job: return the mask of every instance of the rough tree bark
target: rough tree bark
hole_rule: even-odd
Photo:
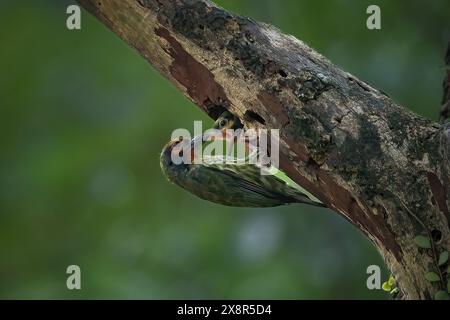
[[[225,108],[240,117],[247,128],[280,128],[280,166],[290,177],[356,226],[375,244],[397,281],[403,299],[428,299],[445,286],[446,266],[438,267],[435,258],[441,251],[450,250],[450,124],[438,125],[399,106],[386,95],[338,68],[325,58],[292,36],[284,34],[272,26],[230,13],[206,0],[79,0],[80,4],[136,50],[193,102],[215,119]],[[432,249],[420,248],[413,240],[419,234],[433,238]],[[443,281],[429,282],[424,276],[429,271],[435,271]]]

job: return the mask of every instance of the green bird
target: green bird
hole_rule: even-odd
[[[213,127],[215,129],[220,129],[218,130],[227,129],[233,129],[235,130],[244,128],[239,118],[227,111],[224,111],[217,119],[214,124]]]
[[[164,148],[161,154],[160,163],[163,172],[169,181],[181,187],[202,199],[227,206],[240,207],[272,207],[292,203],[304,203],[322,207],[326,206],[312,196],[308,196],[306,190],[303,192],[274,175],[262,175],[260,165],[244,163],[224,163],[223,158],[219,156],[209,158],[201,164],[188,163],[175,164],[172,160],[172,154],[177,153],[182,157],[181,139],[169,142]],[[200,137],[192,139],[192,150],[194,144]]]

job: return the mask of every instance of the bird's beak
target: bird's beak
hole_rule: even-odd
[[[197,145],[202,143],[204,139],[204,136],[206,135],[198,135],[194,137],[191,141],[191,148],[195,148]]]
[[[209,130],[205,133],[203,135],[203,141],[209,141],[222,140],[226,140],[227,138],[227,130],[228,129],[224,128],[220,130],[219,129]]]

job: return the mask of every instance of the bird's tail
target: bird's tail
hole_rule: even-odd
[[[310,198],[305,194],[298,191],[294,191],[296,192],[292,192],[292,193],[290,196],[293,201],[290,202],[299,203],[303,203],[319,207],[327,207],[326,205],[321,202],[317,199],[314,199],[314,200]]]

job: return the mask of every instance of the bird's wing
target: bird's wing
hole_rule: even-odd
[[[219,172],[229,177],[237,184],[239,188],[249,191],[268,198],[277,199],[281,201],[292,202],[293,198],[291,194],[283,192],[289,187],[286,183],[273,175],[267,176],[261,174],[261,169],[259,166],[252,164],[228,164],[216,163],[214,164],[208,164],[207,167],[215,172]]]
[[[226,165],[223,167],[219,165],[208,165],[207,168],[213,171],[217,174],[225,175],[232,184],[235,185],[226,187],[237,188],[245,192],[246,196],[251,196],[252,193],[256,196],[261,196],[269,199],[273,199],[282,202],[283,198],[288,198],[269,189],[265,188],[263,184],[258,183],[257,175],[259,175],[259,170],[253,170],[257,167],[253,165]]]
[[[261,170],[266,170],[266,174],[269,170],[254,164],[230,164],[218,162],[209,162],[206,166],[217,173],[223,174],[231,178],[231,179],[238,187],[256,194],[267,198],[276,199],[281,202],[302,202],[318,206],[324,206],[321,202],[315,198],[313,199],[306,194],[294,187],[289,185],[283,180],[272,174],[267,175],[263,175]]]

